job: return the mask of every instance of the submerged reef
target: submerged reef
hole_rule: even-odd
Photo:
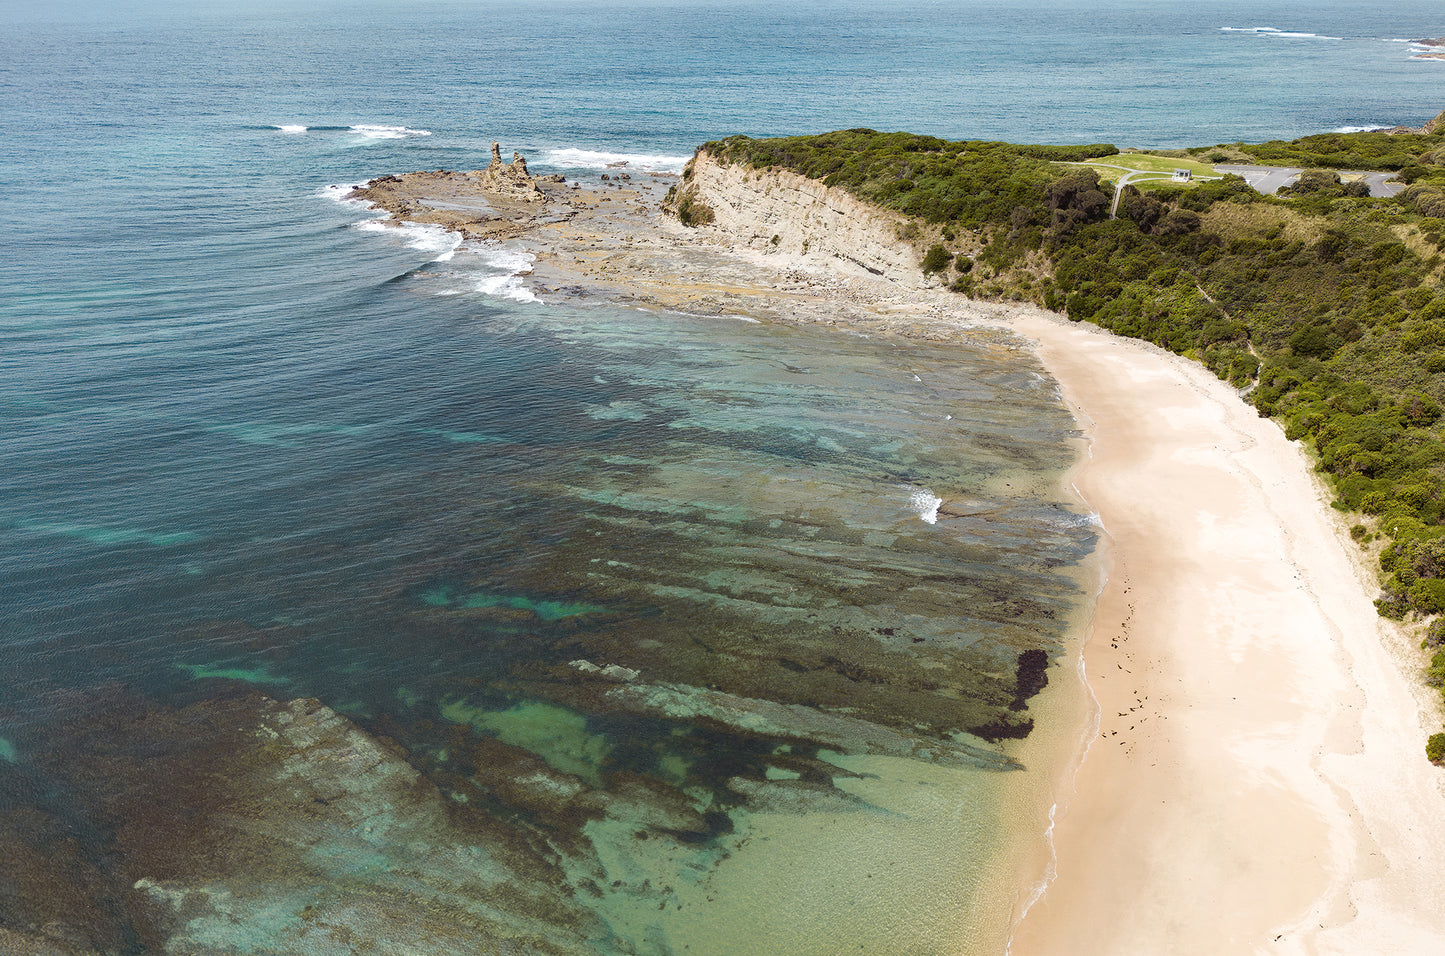
[[[70,721],[35,763],[0,780],[6,805],[22,808],[0,822],[0,844],[7,862],[1,899],[11,933],[30,937],[33,951],[193,953],[406,951],[424,938],[429,954],[476,953],[479,946],[509,941],[533,953],[590,953],[608,934],[596,918],[555,890],[560,877],[552,850],[451,799],[408,763],[396,745],[376,739],[314,699],[284,702],[250,694],[174,708],[118,694]]]

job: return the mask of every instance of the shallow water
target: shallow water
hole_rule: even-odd
[[[1040,696],[1024,652],[1068,663],[1070,623],[1088,610],[1079,572],[1095,532],[1057,486],[1074,453],[1072,421],[1028,354],[989,336],[949,345],[893,341],[535,296],[525,248],[464,249],[436,230],[381,228],[339,188],[383,172],[484,164],[492,138],[527,153],[534,169],[590,179],[614,163],[674,172],[701,139],[870,125],[963,137],[1183,146],[1428,118],[1438,110],[1435,69],[1394,39],[1445,33],[1434,6],[1200,4],[1175,12],[1134,4],[1007,5],[958,11],[913,4],[542,5],[368,4],[297,10],[275,3],[199,12],[190,4],[19,4],[0,70],[12,216],[0,272],[0,807],[0,849],[12,863],[0,897],[0,927],[72,921],[77,938],[116,952],[154,951],[155,918],[137,880],[201,880],[164,852],[210,832],[147,808],[209,799],[187,761],[238,781],[253,764],[235,727],[270,713],[252,695],[320,698],[421,771],[450,816],[432,807],[396,830],[412,836],[311,847],[305,875],[247,911],[191,928],[230,926],[254,946],[279,945],[327,885],[364,897],[428,849],[428,868],[451,875],[436,849],[475,839],[527,893],[487,909],[566,947],[609,952],[945,952],[995,949],[1046,822],[1053,779],[1081,693],[1068,667],[1052,666]],[[269,877],[250,859],[217,862],[234,885]]]
[[[518,814],[580,848],[568,858],[571,883],[606,887],[595,905],[616,934],[649,952],[834,952],[840,938],[915,940],[927,952],[964,930],[924,914],[955,911],[963,924],[1000,840],[997,773],[1017,764],[984,738],[1024,731],[1016,662],[1025,649],[1063,655],[1067,617],[1082,601],[1068,570],[1090,551],[1093,526],[1058,499],[1057,478],[1072,459],[1070,419],[1027,355],[998,342],[948,347],[600,306],[562,310],[542,304],[477,309],[459,323],[436,306],[447,277],[420,276],[375,287],[369,309],[347,313],[369,355],[340,377],[329,363],[245,410],[200,412],[182,398],[101,408],[51,399],[19,435],[73,496],[64,514],[15,502],[7,535],[28,553],[23,597],[7,613],[35,642],[11,644],[11,720],[17,752],[68,747],[45,728],[76,706],[59,688],[123,684],[129,693],[180,706],[242,681],[278,698],[315,696],[396,742],[457,801],[483,800],[503,820]],[[493,778],[527,752],[556,774],[541,792],[518,791]],[[553,806],[557,785],[614,795],[604,815]],[[861,859],[888,865],[892,878],[854,884]],[[104,473],[77,479],[104,431]],[[767,918],[738,936],[721,932],[749,911]],[[503,756],[468,751],[485,739],[505,745]],[[97,435],[89,444],[58,438],[73,429]],[[295,352],[273,352],[263,361],[291,365]]]

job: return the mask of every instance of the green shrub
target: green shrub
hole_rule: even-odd
[[[1408,590],[1411,607],[1424,614],[1438,614],[1445,610],[1445,580],[1433,578],[1423,578],[1417,580]]]
[[[1428,739],[1426,745],[1426,757],[1433,763],[1440,763],[1445,757],[1445,732],[1438,732],[1431,735]]]
[[[678,203],[677,212],[679,220],[686,226],[695,227],[711,224],[715,219],[714,211],[710,207],[691,196],[686,196]]]
[[[931,274],[940,272],[947,268],[954,257],[941,245],[936,244],[929,248],[922,260],[921,267],[924,273]]]
[[[1432,686],[1437,687],[1445,686],[1445,650],[1437,650],[1433,656],[1426,674],[1426,682]]]

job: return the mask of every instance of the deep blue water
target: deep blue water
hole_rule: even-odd
[[[504,713],[537,670],[583,655],[656,671],[659,680],[727,686],[747,652],[652,656],[646,650],[686,632],[697,646],[728,647],[758,634],[912,633],[964,667],[1064,645],[1063,622],[1084,598],[1052,568],[1079,561],[1093,536],[1049,484],[1071,460],[1071,421],[1027,357],[529,299],[498,258],[445,258],[449,243],[401,242],[357,227],[367,216],[325,190],[387,172],[482,165],[492,139],[528,154],[534,169],[591,178],[614,156],[674,171],[700,141],[739,132],[760,136],[867,126],[964,138],[1170,146],[1288,137],[1346,127],[1423,122],[1445,107],[1445,63],[1412,59],[1406,39],[1445,34],[1438,3],[847,2],[627,3],[63,4],[11,3],[0,47],[0,147],[8,208],[0,283],[0,764],[47,745],[47,725],[74,704],[67,691],[114,684],[163,699],[193,699],[238,676],[282,697],[310,693],[363,719],[433,717],[443,701]],[[988,520],[921,522],[918,502],[936,496],[985,502]],[[669,755],[612,739],[634,769]]]

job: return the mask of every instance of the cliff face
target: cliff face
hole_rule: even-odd
[[[705,151],[699,151],[692,163],[691,174],[671,204],[675,211],[685,199],[711,210],[713,225],[737,243],[764,252],[799,258],[800,263],[833,266],[845,272],[882,278],[907,288],[938,287],[939,280],[924,275],[919,266],[923,252],[905,237],[918,232],[904,217],[862,203],[844,191],[786,170],[760,170],[722,163]]]
[[[1399,126],[1391,128],[1385,131],[1394,134],[1410,134],[1429,135],[1438,132],[1445,127],[1445,111],[1426,122],[1422,127],[1415,128],[1404,126]],[[1415,58],[1424,59],[1445,59],[1445,52],[1435,53],[1416,54]],[[1439,40],[1419,41],[1415,42],[1440,47],[1445,47],[1445,38]]]

